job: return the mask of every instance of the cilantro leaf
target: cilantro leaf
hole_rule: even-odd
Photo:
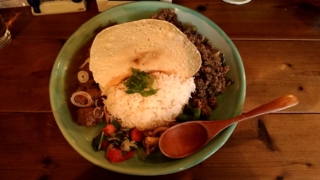
[[[136,69],[132,68],[132,76],[129,77],[124,83],[124,84],[127,88],[126,94],[140,93],[143,97],[149,96],[154,94],[158,91],[152,88],[152,87],[154,80],[153,78],[149,76],[146,72],[142,71],[134,70]]]

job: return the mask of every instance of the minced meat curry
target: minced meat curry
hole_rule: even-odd
[[[195,26],[189,26],[180,22],[177,17],[173,9],[162,9],[160,12],[150,17],[154,19],[164,20],[169,22],[173,24],[180,29],[197,48],[201,55],[202,61],[202,65],[199,71],[195,74],[195,78],[196,90],[192,95],[192,97],[189,104],[196,108],[201,108],[201,117],[208,117],[210,114],[212,109],[216,108],[217,104],[216,96],[223,93],[228,85],[232,82],[226,78],[226,74],[229,70],[229,68],[224,62],[224,57],[223,53],[214,47],[207,38],[197,32]]]

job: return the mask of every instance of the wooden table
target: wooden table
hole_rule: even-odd
[[[301,0],[253,0],[247,4],[239,6],[225,3],[221,1],[199,0],[175,0],[174,3],[180,4],[201,12],[221,27],[231,38],[241,54],[246,72],[247,89],[244,110],[247,111],[274,98],[287,94],[295,94],[300,100],[299,105],[279,113],[261,116],[253,120],[238,124],[232,136],[220,150],[203,162],[187,170],[174,174],[152,177],[152,179],[184,179],[188,180],[235,179],[247,179],[251,180],[264,179],[268,180],[297,179],[316,180],[320,179],[320,37],[320,10],[306,4]],[[67,143],[57,126],[53,117],[49,100],[49,80],[52,67],[59,51],[67,39],[80,25],[99,13],[95,1],[89,1],[87,12],[40,16],[33,16],[29,7],[5,9],[0,9],[0,12],[9,23],[13,39],[12,43],[4,49],[0,50],[0,141],[0,179],[132,179],[151,179],[151,177],[139,177],[120,174],[103,169],[94,165],[82,157]]]

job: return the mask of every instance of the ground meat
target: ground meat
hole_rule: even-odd
[[[180,29],[184,27],[183,26],[181,22],[177,20],[177,15],[175,14],[173,9],[163,9],[158,13],[154,14],[151,18],[153,19],[164,20],[169,22],[173,24]]]
[[[226,74],[229,70],[229,67],[225,63],[224,57],[223,53],[214,47],[203,35],[199,34],[194,26],[183,24],[177,19],[177,15],[175,14],[173,9],[162,9],[160,12],[150,17],[154,19],[164,20],[169,22],[173,24],[183,32],[188,38],[197,48],[201,55],[202,61],[202,66],[199,71],[195,75],[196,92],[192,93],[191,104],[194,107],[200,108],[202,117],[206,117],[210,115],[212,109],[217,108],[217,102],[216,97],[225,91],[227,85],[230,85],[230,81],[226,79]]]

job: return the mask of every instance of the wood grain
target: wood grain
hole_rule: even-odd
[[[234,41],[234,42],[240,53],[243,61],[246,75],[247,89],[246,100],[244,107],[244,111],[247,111],[263,103],[286,94],[295,94],[299,100],[299,105],[283,111],[284,112],[318,113],[319,113],[320,107],[320,101],[317,94],[320,92],[320,65],[319,61],[320,53],[320,41]]]
[[[49,100],[49,83],[52,67],[59,52],[64,43],[65,42],[58,39],[14,39],[9,46],[4,49],[5,51],[0,50],[0,85],[0,97],[4,103],[0,103],[0,112],[19,111],[51,111]]]
[[[295,0],[291,1],[281,0],[270,0],[266,1],[262,0],[255,0],[243,5],[234,5],[226,3],[222,1],[210,1],[208,0],[204,1],[180,0],[173,1],[174,2],[191,8],[200,12],[204,15],[208,17],[224,30],[232,39],[301,39],[312,40],[320,38],[320,25],[318,19],[320,16],[319,9],[309,5],[303,0]]]
[[[254,0],[247,4],[239,6],[226,3],[220,0],[214,1],[174,0],[173,3],[179,4],[190,8],[199,12],[208,17],[224,30],[232,39],[296,39],[311,40],[320,39],[320,25],[318,19],[320,18],[319,9],[306,4],[304,0],[294,0],[290,1],[282,0]],[[88,10],[86,12],[41,16],[33,16],[29,7],[15,8],[0,10],[5,16],[6,21],[17,17],[11,24],[10,29],[14,38],[55,38],[66,39],[78,28],[85,22],[99,13],[95,1],[89,0]]]
[[[234,179],[241,177],[250,180],[263,179],[277,179],[277,177],[282,177],[282,179],[303,179],[314,180],[319,179],[320,163],[318,158],[320,155],[319,149],[320,143],[318,140],[320,133],[317,129],[320,129],[320,120],[318,115],[314,114],[298,114],[294,116],[286,114],[275,114],[269,115],[261,116],[250,121],[246,121],[238,124],[233,134],[224,146],[213,155],[203,162],[188,170],[173,174],[153,177],[151,179],[161,179],[165,178],[172,179],[190,180],[195,179],[209,180],[214,179]],[[105,178],[112,179],[133,178],[128,175],[120,174],[103,169],[92,164],[79,155],[67,142],[63,137],[58,128],[51,113],[0,113],[0,117],[3,121],[0,127],[0,137],[1,141],[0,152],[1,153],[0,168],[1,179],[98,179]],[[259,137],[258,120],[262,121],[266,128],[275,148],[272,152]],[[139,179],[150,179],[150,177],[139,177]]]

